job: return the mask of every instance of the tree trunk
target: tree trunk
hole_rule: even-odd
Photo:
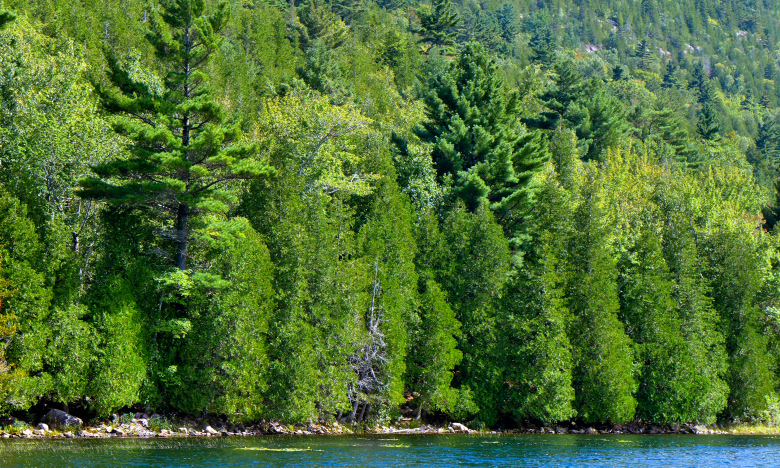
[[[357,421],[359,422],[363,420],[364,413],[366,408],[368,405],[368,403],[365,403],[361,408],[360,414],[357,417]]]
[[[421,400],[418,406],[415,416],[415,420],[420,420],[421,418],[422,409],[425,403],[426,402]]]
[[[189,210],[187,204],[180,203],[176,215],[176,267],[181,270],[186,270],[187,244],[187,231]]]
[[[345,422],[349,423],[353,421],[355,417],[359,403],[359,401],[357,400],[353,402],[352,411],[344,418],[344,422]]]

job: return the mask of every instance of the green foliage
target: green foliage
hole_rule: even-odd
[[[200,211],[224,213],[233,197],[221,188],[228,180],[256,177],[269,171],[268,166],[256,156],[257,146],[241,141],[242,136],[238,123],[226,118],[220,105],[212,98],[205,67],[221,40],[220,33],[227,20],[227,3],[221,3],[213,14],[206,14],[202,0],[164,3],[161,13],[152,17],[146,36],[149,45],[164,65],[165,75],[162,90],[134,77],[128,70],[123,68],[112,53],[108,54],[110,87],[96,81],[95,88],[106,111],[118,115],[113,128],[131,141],[129,158],[107,162],[92,168],[99,177],[83,179],[80,195],[85,198],[107,200],[115,204],[137,204],[162,208],[163,213],[175,213],[173,221],[175,264],[180,270],[186,269],[189,218]]]
[[[417,132],[420,138],[434,144],[432,155],[439,177],[453,177],[455,184],[455,192],[470,210],[476,210],[484,201],[509,225],[516,223],[530,207],[532,198],[532,178],[547,156],[546,148],[537,135],[529,134],[514,118],[519,111],[520,97],[517,92],[507,92],[496,65],[480,44],[468,43],[447,70],[429,77],[425,99],[427,120]]]
[[[460,17],[452,1],[450,0],[433,0],[430,6],[422,4],[417,12],[420,21],[422,36],[423,34],[422,42],[429,44],[432,47],[440,47],[446,50],[454,44],[457,33],[456,28],[460,21]]]
[[[243,422],[274,418],[289,423],[319,419],[387,423],[402,411],[449,416],[478,428],[512,421],[613,423],[634,420],[663,424],[736,420],[776,422],[780,337],[776,190],[769,190],[777,164],[777,130],[779,9],[770,3],[641,2],[497,2],[317,0],[296,4],[231,0],[108,0],[97,2],[7,0],[0,14],[0,412],[23,411],[41,400],[78,405],[101,417],[129,406],[192,414],[218,413]]]
[[[2,1],[0,4],[0,29],[4,28],[10,23],[16,19],[16,15],[12,11],[3,9]]]

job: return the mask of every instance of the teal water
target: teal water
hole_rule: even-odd
[[[551,465],[566,467],[713,467],[717,466],[766,467],[780,466],[780,436],[630,436],[626,435],[604,436],[529,435],[525,436],[448,436],[273,437],[189,439],[27,440],[5,440],[0,443],[0,467],[193,467],[376,467],[380,468],[449,466],[466,467],[538,467]]]

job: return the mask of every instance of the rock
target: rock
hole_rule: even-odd
[[[465,433],[467,434],[471,432],[466,426],[460,423],[453,423],[451,426],[454,431],[460,433]]]
[[[143,427],[148,428],[148,425],[149,423],[147,418],[140,418],[136,421]]]
[[[178,428],[178,430],[180,433],[187,434],[188,432],[187,428],[183,427],[179,427],[181,428]]]
[[[163,417],[158,414],[154,413],[148,418],[149,420],[156,419],[160,419]]]
[[[36,429],[35,432],[35,434],[42,436],[44,436],[46,433],[46,431],[41,429]]]
[[[704,434],[708,434],[709,430],[703,425],[697,425],[693,427],[693,433],[699,435]]]
[[[48,425],[44,423],[39,423],[36,427],[36,429],[39,429],[44,431],[48,431],[50,430]]]
[[[64,437],[67,438],[72,438],[76,437],[71,433],[73,432],[68,432],[64,434]]]
[[[53,427],[74,426],[79,426],[83,425],[83,421],[76,417],[72,416],[65,412],[60,410],[52,409],[44,416],[43,420]]]
[[[119,427],[112,429],[111,433],[115,434],[119,436],[123,436],[125,435],[125,431],[121,428]]]
[[[656,426],[650,426],[649,430],[648,431],[649,434],[663,434],[664,432],[664,430]]]
[[[222,436],[226,437],[231,435],[227,430],[223,430],[220,432],[221,436]]]
[[[563,427],[556,427],[555,429],[555,433],[558,434],[566,434],[569,432],[567,428]]]
[[[26,429],[21,433],[26,436],[31,436],[33,433],[31,429]]]
[[[111,420],[113,424],[118,425],[120,422],[120,417],[116,414],[112,414]]]
[[[596,429],[592,427],[588,427],[585,431],[585,435],[586,434],[594,435],[600,433]]]
[[[204,429],[204,431],[205,433],[214,435],[219,434],[216,430],[211,427],[212,426],[207,425]]]
[[[10,438],[10,434],[6,433],[3,433],[0,437],[0,438],[5,439],[6,439]]]

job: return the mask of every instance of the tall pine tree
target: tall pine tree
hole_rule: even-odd
[[[112,53],[108,54],[110,84],[95,82],[95,88],[105,109],[117,117],[114,130],[130,139],[128,158],[110,161],[93,168],[98,177],[88,178],[81,182],[81,197],[102,199],[114,204],[140,205],[160,213],[169,224],[167,233],[174,243],[173,262],[181,270],[187,269],[188,241],[191,233],[190,218],[204,212],[223,212],[233,197],[222,188],[230,180],[252,178],[268,172],[270,168],[257,157],[257,145],[243,143],[239,125],[226,117],[224,111],[212,95],[206,70],[209,60],[221,42],[220,33],[227,21],[228,5],[222,1],[213,14],[206,14],[204,0],[167,0],[161,3],[161,12],[153,17],[145,38],[164,68],[164,87],[159,91],[124,69]]]

